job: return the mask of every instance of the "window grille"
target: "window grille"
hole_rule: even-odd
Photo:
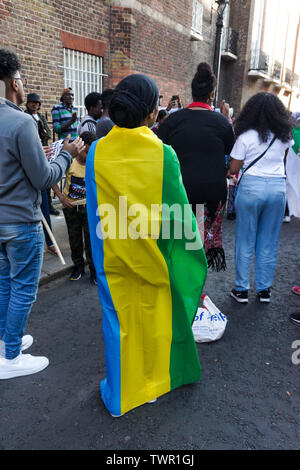
[[[106,76],[103,72],[103,58],[93,55],[69,49],[63,48],[63,63],[64,85],[66,87],[71,87],[74,94],[74,104],[78,109],[78,115],[82,118],[86,113],[84,102],[85,97],[91,92],[102,92],[103,84],[103,77]]]

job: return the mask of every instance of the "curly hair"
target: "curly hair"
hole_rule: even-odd
[[[0,49],[0,80],[10,79],[14,77],[15,73],[21,69],[21,65],[16,54],[8,50],[4,49]]]
[[[198,65],[196,74],[193,79],[191,84],[192,92],[193,99],[206,102],[211,92],[215,89],[217,81],[215,76],[209,64],[205,62],[203,62]]]
[[[90,146],[95,140],[98,140],[97,136],[93,133],[88,131],[84,131],[80,136],[84,143],[85,144]]]
[[[283,104],[277,96],[271,93],[265,92],[260,92],[250,98],[244,106],[239,116],[236,121],[234,126],[236,137],[249,130],[255,130],[257,131],[262,142],[267,142],[270,131],[280,140],[285,143],[289,141],[292,137],[292,130],[293,124],[288,112]]]

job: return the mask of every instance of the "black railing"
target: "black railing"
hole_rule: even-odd
[[[282,64],[278,61],[275,60],[273,64],[272,71],[271,75],[273,79],[280,81],[281,79],[282,68]]]
[[[292,71],[291,70],[287,68],[285,71],[285,75],[284,82],[288,84],[289,85],[291,85],[292,73]]]
[[[270,69],[270,57],[264,52],[260,50],[253,50],[251,54],[250,66],[250,70],[254,70],[263,72],[264,73],[268,74]]]
[[[237,56],[238,54],[238,36],[239,38],[238,32],[234,30],[230,27],[226,27],[228,28],[224,28],[223,36],[222,51],[223,52],[229,52]]]

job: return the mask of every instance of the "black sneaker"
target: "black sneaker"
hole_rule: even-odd
[[[91,273],[90,276],[90,283],[97,286],[97,278],[95,273]]]
[[[230,294],[237,302],[242,303],[248,303],[248,291],[237,291],[236,289],[232,289],[231,294]]]
[[[270,301],[271,293],[270,288],[265,290],[264,290],[257,293],[257,295],[261,303],[269,303]]]
[[[77,281],[81,279],[81,278],[84,274],[84,270],[80,267],[74,267],[74,268],[70,276],[69,280],[72,281]]]
[[[300,313],[294,313],[289,316],[291,317],[289,317],[292,322],[297,325],[300,326]]]

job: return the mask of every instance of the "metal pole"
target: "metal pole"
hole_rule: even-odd
[[[217,80],[217,85],[214,103],[216,106],[218,98],[219,78],[220,74],[221,52],[221,43],[223,24],[224,13],[226,7],[229,2],[225,0],[217,0],[218,6],[217,12],[216,33],[215,46],[214,53],[213,70]]]

